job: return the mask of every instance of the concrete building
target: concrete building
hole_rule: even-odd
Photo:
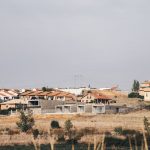
[[[63,103],[65,102],[56,100],[55,101],[40,99],[36,99],[34,100],[29,100],[28,103],[28,108],[35,114],[51,113],[55,113],[56,112],[55,107],[61,105],[65,104]]]
[[[92,105],[92,113],[96,113],[97,114],[102,113],[106,113],[106,109],[105,105]]]
[[[80,113],[85,113],[85,105],[81,104],[79,105],[77,105],[77,112]]]
[[[77,113],[77,105],[75,104],[66,104],[62,105],[59,105],[55,107],[55,113],[65,113],[63,114],[68,113]]]

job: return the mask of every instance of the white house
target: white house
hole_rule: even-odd
[[[150,81],[145,81],[141,83],[140,84],[139,94],[142,96],[146,95],[145,94],[145,90],[150,88]]]
[[[145,88],[144,91],[144,100],[146,101],[150,101],[150,88]]]
[[[71,93],[77,95],[82,95],[83,90],[88,90],[86,91],[90,90],[90,88],[82,87],[80,88],[59,88],[58,90]]]
[[[18,93],[12,90],[0,90],[0,99],[6,101],[4,100],[9,100],[17,98],[18,94]]]

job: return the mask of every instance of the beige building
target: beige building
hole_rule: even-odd
[[[144,96],[145,95],[145,91],[144,93],[145,89],[150,88],[150,81],[144,81],[144,82],[140,84],[139,95]]]
[[[144,82],[140,84],[139,95],[144,96],[144,101],[150,101],[150,81],[144,81]]]
[[[45,91],[47,92],[39,91],[27,91],[29,92],[24,92],[21,94],[21,98],[25,99],[25,100],[40,99],[53,100],[57,100],[66,101],[75,100],[77,99],[75,95],[67,92],[59,91]]]
[[[150,101],[150,88],[145,88],[144,91],[144,100],[146,101]]]
[[[27,101],[22,99],[14,99],[9,101],[1,103],[0,104],[0,110],[6,110],[10,108],[15,108],[26,107],[27,105]]]
[[[111,99],[104,95],[99,93],[89,93],[84,96],[83,97],[81,100],[81,102],[86,103],[92,103],[90,102],[98,103],[109,104],[111,100]]]

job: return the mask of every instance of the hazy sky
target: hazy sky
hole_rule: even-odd
[[[133,80],[136,79],[142,81],[150,78],[150,0],[42,0],[0,0],[0,87],[12,87],[16,88],[49,86],[50,87],[65,87],[77,85],[80,81],[83,86],[90,84],[93,87],[110,87],[114,85],[119,85],[121,89],[130,89]],[[74,77],[78,75],[82,77]]]

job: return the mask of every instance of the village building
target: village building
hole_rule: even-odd
[[[55,112],[58,113],[77,113],[77,105],[75,104],[66,104],[62,105],[57,105],[55,108]]]
[[[19,93],[17,91],[13,90],[5,89],[1,89],[0,92],[0,97],[1,101],[8,101],[9,100],[18,98]]]
[[[144,81],[144,82],[140,84],[139,95],[143,96],[144,97],[144,101],[150,101],[150,81]]]
[[[15,99],[1,103],[0,104],[0,110],[6,110],[11,108],[12,109],[18,109],[23,108],[27,108],[27,101],[26,101],[22,99]]]
[[[59,90],[65,92],[71,93],[77,96],[78,95],[82,95],[83,93],[83,91],[87,90],[86,91],[90,90],[90,88],[84,87],[81,87],[77,88],[59,88],[55,90]]]
[[[81,102],[86,103],[98,103],[109,104],[111,102],[111,98],[108,97],[100,93],[96,92],[90,92],[88,93],[84,96],[83,97],[81,100]]]
[[[76,96],[73,94],[67,92],[57,91],[44,91],[46,92],[40,91],[28,91],[26,92],[25,92],[21,94],[21,98],[28,100],[44,99],[47,100],[58,100],[63,101],[76,100]]]
[[[144,100],[146,101],[150,101],[150,88],[145,88],[144,91]]]
[[[64,104],[64,101],[52,100],[36,99],[38,100],[30,100],[28,101],[28,105],[27,105],[29,110],[31,110],[34,114],[38,114],[51,113],[55,113],[55,108],[56,106]]]
[[[144,96],[144,91],[146,88],[150,88],[150,81],[145,81],[141,83],[140,82],[139,94],[142,96]]]

